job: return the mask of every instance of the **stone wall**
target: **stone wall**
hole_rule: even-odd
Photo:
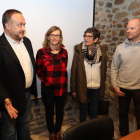
[[[94,26],[100,30],[101,32],[101,39],[100,37],[101,44],[108,47],[108,53],[107,51],[108,61],[107,79],[106,82],[106,92],[110,99],[110,114],[116,123],[117,125],[118,123],[118,108],[117,97],[114,93],[114,90],[110,82],[110,68],[113,54],[117,45],[123,42],[126,36],[125,33],[125,28],[129,20],[137,17],[140,18],[140,0],[95,0],[95,11]],[[134,112],[133,105],[131,105],[130,112],[130,116],[129,114],[130,120],[130,125],[134,128],[133,130],[131,126],[130,131],[134,131],[135,127],[132,125],[136,123],[134,123],[134,118],[133,116]]]

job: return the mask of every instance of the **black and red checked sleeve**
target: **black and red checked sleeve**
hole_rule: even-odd
[[[40,51],[42,50],[38,50],[36,57],[36,73],[41,79],[42,64],[43,66],[41,58],[41,54]]]

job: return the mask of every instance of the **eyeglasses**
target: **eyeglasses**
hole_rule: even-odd
[[[88,39],[92,39],[93,36],[87,35],[83,35],[84,38],[88,37],[86,38]]]
[[[53,37],[60,38],[60,35],[56,34],[57,35],[53,34],[50,34],[50,38],[55,38]]]

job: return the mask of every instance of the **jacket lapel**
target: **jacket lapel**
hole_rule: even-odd
[[[4,34],[2,34],[1,39],[3,46],[3,47],[11,56],[17,63],[21,66],[19,61],[14,51],[9,43],[6,38]]]

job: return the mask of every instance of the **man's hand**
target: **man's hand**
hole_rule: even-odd
[[[76,97],[76,93],[72,93],[73,97],[77,98]]]
[[[5,101],[5,107],[7,111],[11,118],[12,120],[14,118],[15,120],[18,116],[18,111],[13,107],[11,102],[9,98],[6,98]]]
[[[125,93],[124,93],[120,91],[120,87],[117,86],[114,88],[117,96],[123,96],[121,97],[125,96]]]

